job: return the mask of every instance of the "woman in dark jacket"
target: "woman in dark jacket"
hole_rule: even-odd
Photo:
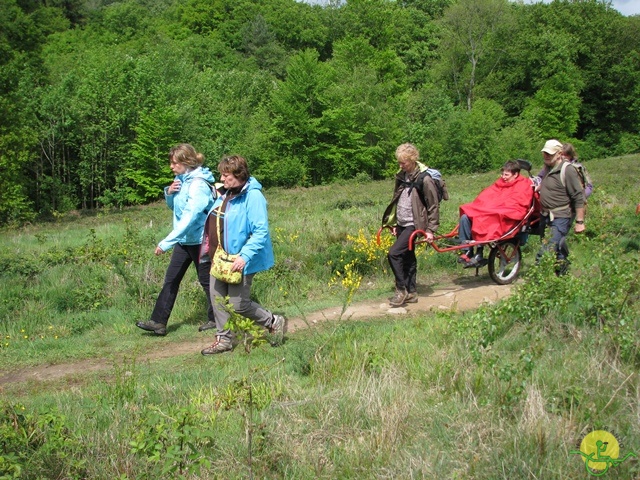
[[[431,243],[439,225],[439,202],[437,186],[431,176],[425,175],[421,185],[416,187],[415,183],[421,172],[427,170],[427,166],[419,162],[419,153],[417,148],[408,142],[399,146],[395,153],[400,169],[396,175],[394,193],[391,203],[387,208],[383,217],[383,226],[391,226],[396,236],[396,240],[388,254],[388,260],[395,277],[395,294],[390,300],[391,307],[397,307],[407,303],[417,303],[418,299],[417,288],[417,260],[414,250],[409,249],[409,239],[412,233],[417,230],[422,230],[426,232],[426,240]],[[421,199],[417,188],[421,188],[425,204]]]

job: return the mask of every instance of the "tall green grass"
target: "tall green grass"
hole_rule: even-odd
[[[148,318],[163,278],[169,255],[157,257],[152,254],[156,244],[170,229],[171,213],[162,202],[148,207],[63,218],[56,222],[28,226],[16,231],[5,230],[0,240],[0,271],[5,287],[0,305],[0,333],[3,337],[0,360],[5,368],[93,355],[99,357],[128,350],[129,346],[121,337],[139,334],[133,323]],[[350,261],[363,259],[349,238],[361,234],[371,247],[374,243],[381,215],[391,196],[392,182],[351,183],[308,189],[267,191],[270,221],[277,263],[274,268],[255,277],[253,296],[268,308],[293,316],[340,303],[342,296],[332,280]],[[205,318],[205,301],[193,270],[184,281],[169,326],[172,341],[192,337],[195,329]],[[385,295],[393,287],[383,251],[378,251],[376,260],[358,261],[358,267],[366,277],[354,301]],[[439,256],[420,248],[421,283],[428,286],[449,282],[448,277],[460,275],[453,256]],[[457,184],[470,180],[451,178],[452,199],[442,204],[443,230],[454,228],[457,216],[457,203],[470,199],[493,178],[492,174],[472,177],[466,198]],[[39,348],[45,342],[63,344],[61,348]]]
[[[26,382],[2,385],[0,475],[22,475],[18,478],[449,478],[453,479],[588,478],[582,459],[572,452],[591,429],[610,430],[623,444],[622,452],[640,452],[640,432],[636,424],[640,410],[639,257],[640,219],[633,211],[640,198],[638,156],[589,162],[596,189],[589,203],[586,235],[570,237],[571,275],[557,278],[549,257],[537,268],[532,263],[540,241],[534,238],[525,249],[523,278],[509,299],[468,313],[438,312],[357,322],[341,318],[294,333],[281,348],[261,347],[205,359],[196,352],[151,362],[140,360],[145,352],[198,336],[197,327],[205,317],[204,297],[193,273],[183,285],[167,337],[155,338],[138,331],[132,323],[149,315],[168,259],[152,255],[155,244],[167,231],[171,213],[161,205],[85,217],[2,232],[0,265],[3,287],[0,302],[1,361],[3,370],[94,357],[110,365],[106,370],[45,383]],[[320,307],[345,302],[344,288],[332,280],[354,258],[364,277],[353,301],[385,297],[393,285],[383,257],[368,261],[351,239],[361,230],[372,239],[391,192],[391,181],[266,192],[277,261],[275,268],[256,276],[254,296],[268,308],[301,317]],[[419,290],[475,275],[456,266],[455,255],[420,250]],[[442,206],[442,231],[455,226],[458,205],[471,199],[498,174],[447,178],[453,198]],[[609,478],[636,478],[640,473],[639,461],[630,458],[610,471]]]

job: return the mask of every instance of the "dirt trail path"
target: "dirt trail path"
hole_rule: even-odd
[[[350,305],[342,318],[358,320],[394,315],[410,315],[418,312],[439,309],[445,310],[454,309],[460,311],[476,308],[482,303],[495,302],[509,295],[512,287],[494,284],[487,277],[460,279],[457,284],[433,289],[419,290],[420,297],[418,303],[391,309],[384,299]],[[56,380],[71,376],[105,370],[112,368],[112,364],[102,359],[89,359],[76,362],[52,365],[44,365],[11,372],[0,372],[0,392],[5,384],[33,381],[39,382]],[[172,344],[170,349],[161,349],[144,354],[137,358],[137,362],[146,362],[198,352],[204,345],[203,337],[194,337],[193,340]],[[335,320],[340,317],[341,307],[335,307],[311,313],[305,318],[289,318],[287,326],[288,336],[301,328],[307,328],[307,323],[314,324],[329,320]]]

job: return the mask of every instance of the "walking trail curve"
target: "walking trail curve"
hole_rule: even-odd
[[[434,310],[453,310],[462,311],[476,308],[483,303],[495,302],[509,295],[513,286],[503,286],[495,284],[485,277],[475,278],[458,279],[457,284],[419,290],[420,297],[418,303],[398,308],[390,308],[387,302],[371,301],[350,305],[341,317],[345,319],[362,320],[384,316],[407,315]],[[0,393],[7,384],[32,381],[39,382],[59,380],[65,377],[111,369],[113,365],[100,358],[93,358],[70,363],[43,365],[10,372],[0,371]],[[194,336],[192,340],[171,344],[171,349],[158,349],[144,354],[137,358],[137,362],[146,362],[198,352],[206,342],[203,338]],[[288,335],[300,329],[307,328],[308,324],[317,324],[324,321],[339,319],[342,308],[338,306],[309,314],[304,318],[289,318],[287,324]]]

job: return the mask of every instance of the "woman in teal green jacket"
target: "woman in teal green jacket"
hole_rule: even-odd
[[[210,346],[202,350],[203,356],[232,350],[231,332],[225,326],[231,314],[224,308],[225,298],[229,296],[229,303],[236,313],[252,320],[269,330],[275,337],[275,343],[281,343],[284,332],[285,318],[274,314],[250,299],[252,281],[256,273],[269,269],[274,265],[274,257],[268,222],[267,203],[262,191],[262,185],[255,178],[250,176],[247,162],[242,156],[229,156],[222,159],[218,167],[220,178],[223,183],[222,194],[216,201],[206,221],[201,259],[212,257],[219,244],[229,254],[238,254],[232,265],[231,271],[243,272],[240,284],[233,284],[211,277],[210,287],[216,325],[216,341]]]
[[[193,263],[197,270],[199,281],[207,296],[209,321],[200,327],[200,331],[215,327],[214,315],[210,297],[209,265],[199,263],[199,254],[203,236],[203,227],[208,213],[211,209],[214,201],[211,188],[215,179],[209,169],[202,166],[205,157],[188,144],[181,144],[171,149],[169,155],[171,169],[175,175],[173,182],[164,190],[167,206],[173,211],[173,229],[156,247],[155,254],[160,255],[173,248],[169,265],[166,272],[163,287],[157,299],[149,320],[137,322],[136,326],[146,331],[150,331],[157,335],[166,335],[166,327],[178,293],[180,284],[189,267]]]

